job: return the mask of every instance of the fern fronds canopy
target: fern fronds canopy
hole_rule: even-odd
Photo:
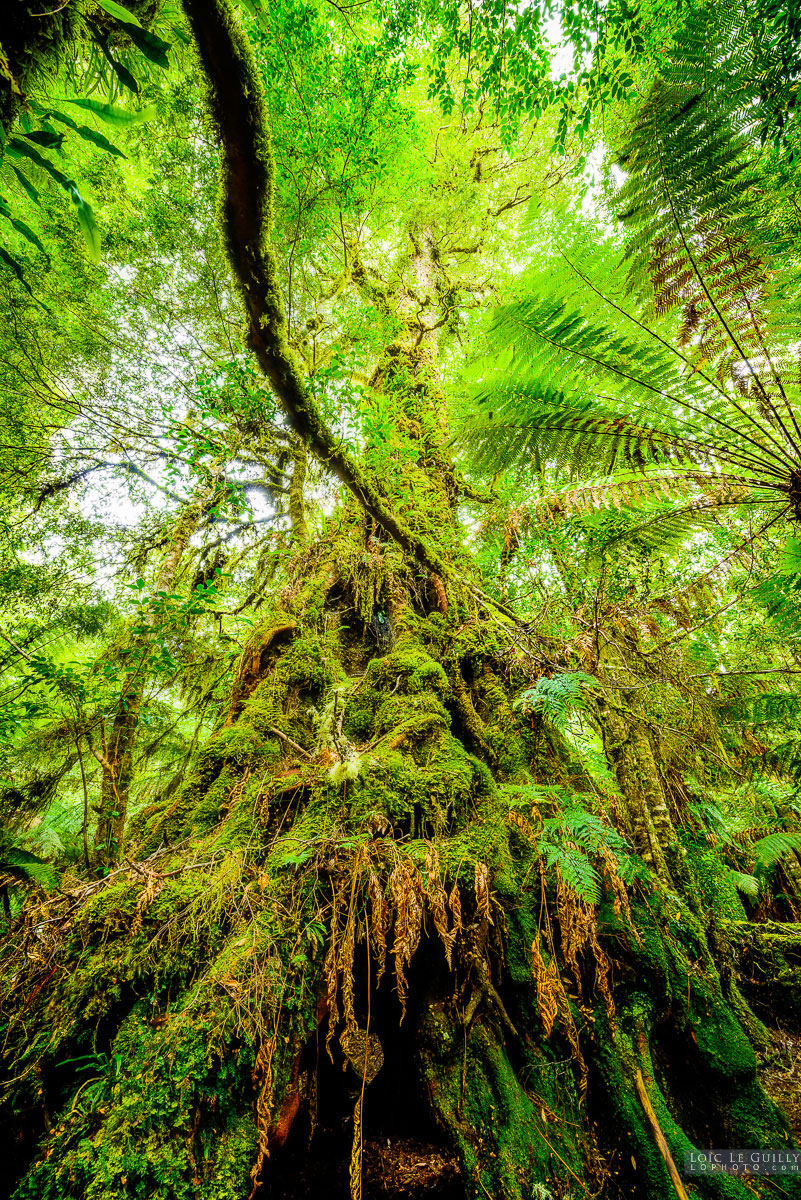
[[[462,430],[484,469],[546,465],[574,476],[628,480],[633,472],[689,473],[708,500],[715,494],[720,504],[756,504],[801,521],[801,466],[798,221],[793,178],[788,172],[767,208],[764,155],[753,142],[754,105],[745,104],[743,87],[714,87],[708,76],[721,54],[710,57],[713,28],[704,25],[702,43],[679,40],[671,63],[639,110],[621,142],[619,161],[626,174],[613,206],[626,234],[623,247],[612,237],[607,248],[587,243],[560,249],[557,261],[525,276],[521,298],[496,312],[479,376],[472,389],[473,409]],[[740,52],[749,20],[740,12],[729,40]]]

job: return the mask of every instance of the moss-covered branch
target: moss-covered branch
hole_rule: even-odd
[[[315,454],[347,486],[371,517],[407,552],[434,573],[448,574],[445,562],[392,512],[379,490],[328,429],[306,385],[286,338],[286,322],[278,282],[276,260],[270,245],[274,166],[263,92],[247,39],[225,0],[184,0],[184,6],[210,88],[210,99],[222,146],[222,228],[229,259],[247,312],[250,343],[260,365],[272,385],[293,427]]]

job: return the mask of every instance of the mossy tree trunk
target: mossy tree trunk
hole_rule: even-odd
[[[250,321],[251,345],[298,432],[352,492],[325,540],[304,544],[244,650],[227,714],[198,755],[180,791],[144,811],[129,831],[126,866],[56,899],[21,923],[5,946],[5,1052],[11,1062],[3,1123],[16,1200],[170,1200],[421,1195],[511,1200],[589,1194],[667,1200],[675,1187],[637,1086],[643,1087],[673,1161],[709,1143],[785,1148],[788,1125],[757,1084],[755,1056],[669,855],[677,842],[644,723],[611,708],[599,715],[643,860],[630,889],[608,845],[597,853],[600,892],[594,899],[545,863],[538,841],[543,817],[558,817],[543,789],[571,774],[555,740],[537,739],[511,706],[532,675],[513,617],[482,598],[453,516],[460,487],[441,446],[435,331],[442,306],[422,331],[408,294],[379,287],[363,267],[355,285],[375,287],[406,329],[377,368],[373,384],[398,400],[398,427],[415,453],[387,480],[353,462],[325,429],[288,348],[268,236],[272,162],[241,37],[223,6],[188,0],[185,7],[218,94],[215,103],[226,149],[226,235]],[[436,292],[437,265],[425,230],[410,231],[417,284]],[[735,1178],[694,1179],[696,1195],[745,1197],[754,1194]],[[303,541],[302,464],[297,461],[292,518]],[[393,486],[403,490],[410,515],[401,522],[391,508]],[[801,1197],[799,1179],[784,1179],[784,1194]]]
[[[501,626],[482,617],[468,593],[451,590],[449,612],[388,543],[365,562],[366,527],[346,522],[332,542],[305,550],[244,658],[229,716],[201,752],[178,797],[144,811],[127,849],[135,866],[52,902],[47,922],[22,925],[12,944],[17,979],[5,1001],[19,1141],[10,1122],[18,1197],[214,1197],[342,1195],[428,1195],[518,1200],[540,1194],[671,1197],[673,1184],[637,1091],[638,1072],[673,1158],[681,1169],[685,1150],[711,1144],[786,1148],[787,1124],[757,1085],[755,1056],[722,983],[704,928],[677,893],[646,872],[626,897],[612,868],[602,906],[590,905],[542,869],[535,840],[538,813],[519,807],[527,788],[562,778],[566,765],[512,713],[509,700],[525,682]],[[690,1195],[745,1197],[753,1193],[732,1176],[687,1180]],[[391,616],[391,647],[370,621],[376,602]],[[783,1179],[786,1194],[798,1195],[797,1180]]]

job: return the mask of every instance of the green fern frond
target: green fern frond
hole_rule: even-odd
[[[791,645],[798,640],[801,629],[801,574],[780,572],[769,576],[754,588],[752,594],[755,601],[763,606],[779,634]]]
[[[576,671],[559,673],[550,677],[542,676],[538,679],[534,687],[523,692],[513,704],[513,709],[526,713],[539,713],[561,727],[571,712],[580,711],[586,707],[584,696],[584,690],[598,687],[595,678],[583,672]]]
[[[59,877],[55,869],[43,859],[36,855],[17,846],[7,845],[0,853],[0,871],[20,881],[32,881],[47,889],[52,889],[58,885]]]
[[[546,523],[558,517],[597,512],[605,510],[642,509],[660,502],[665,504],[687,498],[688,493],[696,492],[700,499],[721,507],[749,502],[754,482],[742,476],[686,470],[681,471],[652,471],[648,473],[618,473],[606,480],[569,487],[542,497],[533,508],[532,515],[539,523]]]
[[[787,855],[801,850],[801,834],[796,834],[781,832],[776,832],[761,838],[753,844],[754,862],[754,873],[758,876],[766,875]]]
[[[541,850],[547,866],[558,870],[564,883],[582,899],[589,904],[597,904],[601,899],[600,876],[586,855],[575,849],[564,845],[550,844],[542,844]]]
[[[765,760],[768,766],[780,772],[789,779],[795,782],[796,786],[801,787],[801,737],[792,737],[775,746],[765,754]]]
[[[801,265],[796,254],[798,218],[791,238],[787,221],[797,208],[788,180],[767,203],[763,164],[750,134],[754,108],[752,66],[757,59],[752,12],[743,3],[696,12],[678,32],[662,78],[641,105],[620,145],[620,162],[627,175],[615,201],[627,237],[622,261],[614,248],[579,245],[527,279],[528,298],[499,311],[487,340],[494,364],[473,388],[474,408],[462,432],[485,469],[553,466],[598,481],[602,476],[702,469],[719,478],[721,503],[760,505],[801,518],[801,433],[796,316],[801,287]]]
[[[732,869],[728,869],[727,874],[731,882],[738,891],[751,898],[756,898],[759,894],[761,885],[759,880],[755,876]]]
[[[786,725],[787,722],[798,720],[801,715],[801,707],[798,694],[783,692],[774,692],[739,698],[727,701],[721,707],[720,711],[723,718],[736,724],[759,725],[777,724]]]

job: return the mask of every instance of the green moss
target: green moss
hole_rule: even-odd
[[[714,1121],[720,1145],[774,1148],[787,1145],[787,1124],[758,1085],[754,1050],[722,989],[720,978],[699,923],[677,897],[662,888],[655,888],[644,903],[636,904],[634,914],[641,945],[629,945],[636,986],[630,977],[615,990],[617,1014],[612,1025],[601,1007],[596,1013],[596,1044],[592,1053],[606,1089],[612,1126],[626,1131],[628,1146],[636,1163],[633,1178],[638,1194],[658,1200],[671,1194],[671,1185],[633,1085],[635,1071],[641,1071],[658,1120],[676,1162],[680,1168],[686,1151],[705,1147],[707,1121]],[[751,1193],[734,1176],[693,1176],[693,1186],[701,1196],[744,1198]],[[801,1194],[801,1180],[793,1181],[790,1194]],[[699,1139],[694,1143],[691,1133],[700,1120]],[[684,1046],[680,1060],[676,1060],[676,1045]]]
[[[376,688],[389,688],[402,683],[403,690],[411,696],[428,690],[445,695],[449,690],[448,679],[443,667],[417,642],[409,635],[399,639],[394,651],[382,658],[372,660],[368,668],[368,676]]]
[[[698,890],[698,897],[702,910],[709,912],[714,912],[718,918],[733,920],[743,920],[746,914],[738,892],[731,880],[730,872],[715,854],[707,847],[692,839],[686,839],[684,844],[687,854],[687,862],[694,884]]]
[[[611,1030],[600,1010],[597,1016],[597,1028],[603,1031],[594,1059],[603,1080],[606,1105],[606,1120],[623,1136],[620,1157],[623,1176],[630,1179],[634,1194],[643,1200],[663,1200],[675,1194],[668,1170],[634,1086],[634,1073],[640,1069],[658,1121],[677,1167],[681,1172],[685,1151],[695,1149],[669,1111],[653,1079],[653,1068],[643,1040],[641,1025],[639,1035],[628,1036],[619,1024]],[[725,1175],[693,1176],[693,1186],[699,1195],[729,1200],[746,1200],[750,1192],[734,1177]],[[641,1017],[647,1017],[647,1006],[643,1006]]]
[[[68,1100],[41,1148],[40,1158],[14,1194],[16,1200],[37,1196],[48,1200],[79,1195],[87,1200],[144,1196],[168,1200],[194,1197],[202,1179],[209,1195],[216,1195],[235,1169],[242,1180],[247,1140],[251,1163],[255,1141],[250,1108],[250,1073],[253,1059],[244,1046],[221,1056],[214,1021],[207,1011],[175,1013],[169,1025],[156,1029],[138,1013],[123,1022],[107,1054],[95,1054],[95,1078]]]
[[[492,1195],[493,1200],[528,1200],[533,1182],[546,1183],[558,1178],[567,1189],[583,1176],[581,1147],[564,1118],[577,1097],[568,1076],[557,1079],[548,1060],[529,1054],[526,1073],[530,1093],[523,1088],[502,1042],[490,1027],[476,1022],[465,1045],[463,1028],[453,1025],[442,1008],[433,1008],[426,1017],[422,1038],[428,1092],[438,1116],[455,1140],[462,1162],[469,1197]]]
[[[121,874],[88,898],[59,944],[57,985],[43,984],[10,1037],[19,1054],[19,1073],[39,1071],[54,1082],[53,1110],[61,1115],[18,1196],[245,1199],[256,1150],[252,1070],[262,1030],[279,1029],[273,1068],[276,1107],[292,1087],[299,1052],[317,1025],[326,933],[335,888],[349,896],[348,861],[383,869],[403,855],[421,872],[433,838],[447,885],[461,885],[465,931],[456,948],[456,973],[426,1006],[419,1045],[426,1088],[461,1157],[470,1194],[501,1200],[528,1200],[537,1181],[577,1195],[592,1142],[578,1090],[578,1072],[559,1028],[545,1040],[532,976],[531,951],[542,917],[537,847],[509,824],[510,794],[498,781],[528,784],[533,741],[510,708],[506,685],[490,668],[495,638],[474,623],[461,630],[455,616],[406,617],[391,653],[368,661],[364,677],[347,676],[342,664],[343,625],[318,620],[327,595],[317,574],[303,585],[290,642],[258,660],[261,675],[230,726],[220,729],[197,756],[183,791],[147,819],[151,839],[190,838],[141,874]],[[572,1006],[590,1071],[590,1103],[608,1119],[607,1135],[623,1130],[633,1192],[647,1200],[666,1200],[672,1187],[632,1083],[639,1068],[677,1162],[692,1144],[693,1101],[665,1049],[677,1044],[695,1072],[691,1085],[726,1120],[731,1144],[784,1144],[785,1125],[756,1084],[754,1056],[720,981],[703,926],[677,895],[642,875],[635,886],[634,925],[608,907],[600,924],[613,966],[616,1018],[610,1022],[604,1007]],[[460,736],[457,690],[473,707],[487,762],[471,753]],[[491,868],[493,926],[476,919],[474,879],[478,861]],[[55,1066],[84,1053],[96,1056],[97,1089],[84,1088],[80,1072]],[[744,1195],[739,1181],[717,1177],[698,1185],[699,1194],[733,1199]],[[339,764],[329,734],[335,696],[349,748]],[[510,1019],[475,973],[475,953],[482,955]],[[310,758],[292,750],[275,729],[307,748]],[[386,816],[396,838],[388,839],[375,814]],[[478,1005],[466,1030],[464,1013],[476,996]],[[560,909],[547,897],[554,922]]]

